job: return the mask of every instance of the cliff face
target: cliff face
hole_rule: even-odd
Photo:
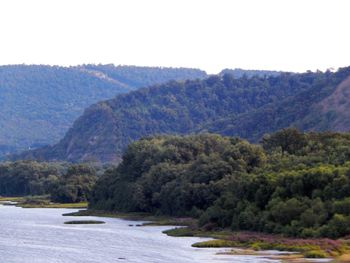
[[[325,128],[329,130],[333,130],[338,131],[345,132],[350,130],[350,76],[341,83],[331,95],[323,100],[315,106],[315,111],[318,111],[322,117],[324,123],[326,123],[326,127],[323,127],[316,124],[315,129],[320,130]]]

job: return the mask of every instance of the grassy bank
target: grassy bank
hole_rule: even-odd
[[[49,196],[44,195],[46,196],[36,196],[14,197],[0,197],[0,202],[14,202],[16,206],[24,208],[73,208],[71,209],[87,208],[88,204],[87,202],[73,203],[55,203],[51,202]]]
[[[185,226],[192,226],[196,225],[196,220],[189,218],[178,218],[162,216],[155,216],[151,214],[147,213],[125,213],[113,212],[94,210],[81,210],[77,212],[63,214],[63,216],[92,216],[105,217],[122,219],[136,221],[147,221],[141,225],[146,226],[150,226],[155,225],[160,226],[164,225]]]
[[[87,208],[87,205],[89,205],[85,202],[82,202],[78,203],[43,203],[37,204],[19,203],[17,206],[24,208],[67,208],[74,209]]]
[[[201,248],[210,247],[237,248],[251,249],[255,251],[266,250],[272,250],[297,252],[307,258],[329,258],[327,257],[335,258],[343,255],[349,252],[350,247],[346,240],[317,239],[286,238],[278,235],[271,235],[259,233],[243,232],[238,232],[236,233],[228,231],[204,231],[199,229],[183,228],[177,228],[164,231],[164,233],[170,236],[189,236],[212,237],[214,240],[199,242],[191,246]]]
[[[23,202],[25,199],[25,197],[0,197],[0,202]]]

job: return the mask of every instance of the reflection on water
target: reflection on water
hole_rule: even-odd
[[[172,262],[176,263],[197,262],[260,262],[279,262],[253,256],[239,256],[217,255],[215,254],[223,249],[202,249],[192,248],[191,244],[204,239],[196,238],[182,238],[168,237],[160,232],[168,228],[163,226],[135,227],[130,227],[129,224],[136,224],[130,221],[108,218],[103,218],[106,224],[100,225],[64,225],[65,221],[78,219],[74,217],[66,217],[60,216],[64,213],[76,211],[69,209],[24,209],[11,206],[0,206],[0,263],[7,263],[48,263],[52,262],[63,263],[79,262],[84,263],[101,262],[105,263],[114,262]],[[93,219],[102,220],[93,217],[79,217],[79,219]]]

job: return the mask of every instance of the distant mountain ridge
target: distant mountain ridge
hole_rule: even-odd
[[[37,65],[12,65],[8,66],[0,66],[0,157],[6,154],[57,142],[66,132],[76,118],[82,114],[84,109],[92,104],[102,100],[109,99],[119,94],[128,92],[142,87],[161,83],[171,80],[201,79],[208,76],[205,72],[197,69],[177,68],[144,67],[104,65],[84,65],[72,67],[68,67]]]
[[[339,121],[344,129],[350,129],[350,118],[341,120],[337,115],[329,119],[328,107],[345,104],[335,96],[336,92],[347,90],[347,79],[350,75],[350,67],[334,72],[309,72],[301,74],[283,73],[270,76],[256,76],[236,78],[230,74],[212,76],[203,80],[190,80],[183,82],[172,81],[165,84],[157,85],[120,95],[113,99],[100,102],[86,109],[83,115],[78,118],[62,140],[58,144],[27,152],[14,157],[14,159],[63,160],[76,162],[81,161],[96,161],[103,162],[118,161],[125,147],[131,142],[145,136],[156,134],[186,134],[206,132],[211,132],[233,136],[239,136],[254,141],[259,140],[264,133],[271,132],[286,127],[295,126],[303,130],[329,130],[337,130],[327,125],[321,125],[322,121],[328,124],[332,121]],[[316,110],[319,105],[326,105],[324,112]]]

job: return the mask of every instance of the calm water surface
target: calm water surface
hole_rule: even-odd
[[[64,221],[91,219],[102,220],[95,217],[62,217],[63,213],[77,211],[69,209],[26,209],[0,205],[0,263],[7,263],[68,263],[75,262],[84,263],[101,262],[105,263],[114,262],[162,262],[171,263],[216,262],[220,263],[231,262],[259,262],[279,262],[254,256],[237,256],[217,255],[216,253],[224,249],[202,249],[192,248],[191,244],[205,239],[188,237],[182,238],[169,237],[160,232],[170,227],[151,226],[147,227],[130,227],[129,223],[135,225],[134,221],[106,218],[102,219],[107,224],[99,225],[64,225]]]

